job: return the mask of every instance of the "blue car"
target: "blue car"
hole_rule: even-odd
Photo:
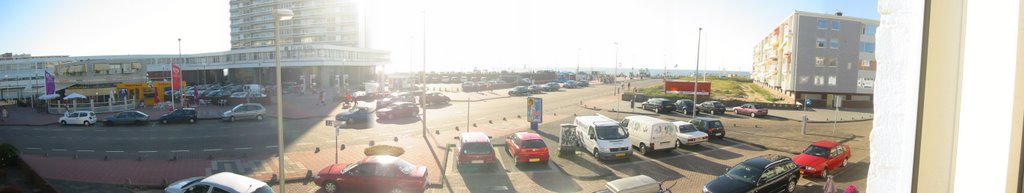
[[[170,113],[162,115],[158,120],[161,124],[176,123],[184,122],[191,123],[195,123],[198,119],[197,115],[197,111],[193,108],[181,108],[175,110]]]
[[[367,123],[370,119],[370,112],[369,108],[365,107],[355,107],[345,112],[340,113],[335,116],[335,120],[341,122],[345,125],[350,125],[356,123]]]

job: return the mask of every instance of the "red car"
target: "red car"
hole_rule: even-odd
[[[457,155],[456,157],[457,161],[457,167],[461,168],[467,166],[482,166],[495,167],[498,163],[489,137],[485,134],[481,132],[467,132],[460,134]]]
[[[768,109],[762,105],[752,104],[748,103],[738,107],[734,107],[734,112],[739,115],[749,115],[752,117],[763,117],[767,115],[768,113]]]
[[[512,156],[516,163],[526,163],[539,162],[546,163],[549,159],[549,154],[548,149],[545,143],[537,133],[519,132],[510,136],[505,140],[506,146],[506,151]]]
[[[814,143],[801,153],[793,158],[795,165],[796,163],[799,167],[801,175],[810,176],[818,176],[825,177],[830,175],[830,171],[834,170],[841,166],[844,167],[848,165],[848,161],[851,154],[851,150],[848,145],[841,144],[833,141],[819,141]]]
[[[417,166],[412,164],[397,157],[386,155],[377,155],[367,157],[358,162],[349,164],[336,164],[325,167],[314,177],[314,183],[319,186],[326,192],[333,193],[341,189],[348,190],[354,190],[358,192],[422,192],[426,190],[428,172],[426,166]]]

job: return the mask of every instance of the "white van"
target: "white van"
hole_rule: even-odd
[[[626,116],[620,123],[620,127],[625,128],[630,133],[629,138],[631,145],[641,152],[641,154],[647,155],[653,151],[670,151],[675,148],[676,133],[678,133],[677,126],[667,121],[647,116]]]
[[[628,139],[630,134],[625,130],[619,127],[618,122],[605,116],[598,115],[594,116],[576,116],[574,123],[576,126],[576,135],[581,138],[579,146],[593,154],[597,159],[625,159],[631,157],[632,153]]]

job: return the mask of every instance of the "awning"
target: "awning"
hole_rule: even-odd
[[[102,96],[106,95],[110,92],[116,91],[116,87],[110,87],[108,88],[94,88],[76,89],[74,88],[68,89],[64,92],[67,93],[80,93],[86,96]]]

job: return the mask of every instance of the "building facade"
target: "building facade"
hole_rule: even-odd
[[[765,37],[755,45],[753,50],[752,79],[761,86],[771,89],[785,96],[787,101],[817,100],[825,103],[820,105],[832,106],[834,101],[848,101],[849,103],[868,102],[872,101],[875,70],[877,63],[874,56],[875,32],[879,22],[874,20],[845,16],[841,13],[825,14],[795,11]]]
[[[81,63],[130,62],[132,67],[141,66],[146,79],[154,81],[166,81],[170,79],[170,64],[177,64],[181,67],[183,80],[192,84],[221,83],[252,84],[273,84],[275,59],[273,29],[273,20],[270,12],[276,7],[293,9],[296,16],[291,20],[283,21],[281,33],[282,43],[280,47],[282,72],[282,81],[302,84],[309,88],[324,89],[339,88],[337,77],[348,77],[348,83],[355,85],[359,83],[377,79],[377,66],[390,63],[390,52],[367,48],[362,33],[357,6],[350,0],[276,0],[231,0],[231,38],[232,49],[227,51],[194,54],[78,56],[45,56],[13,55],[0,57],[0,99],[25,99],[41,95],[44,89],[43,72],[48,71],[55,74],[59,80],[62,76],[89,79],[71,83],[85,83],[99,77],[66,75],[71,69],[57,69],[64,64]],[[85,65],[71,73],[105,71],[110,65]],[[61,85],[67,88],[75,85]]]

